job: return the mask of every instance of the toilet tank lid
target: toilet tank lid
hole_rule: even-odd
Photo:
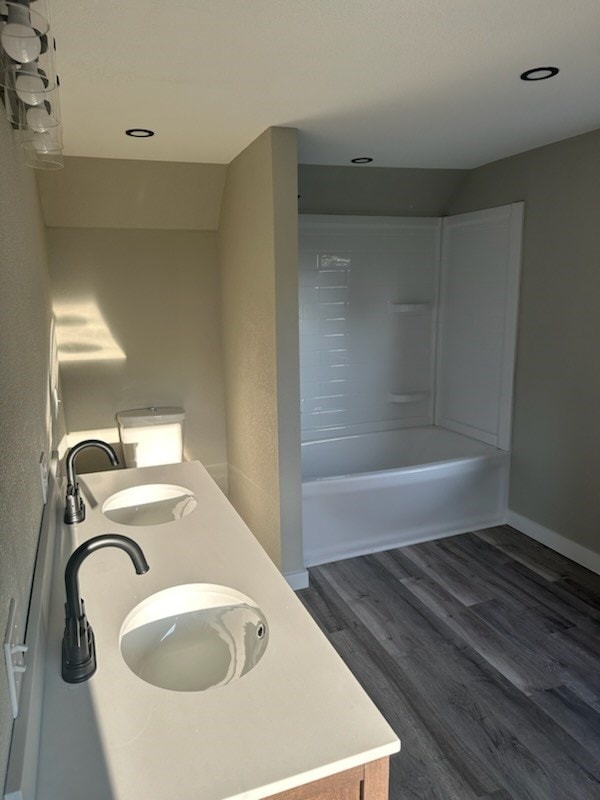
[[[183,421],[185,417],[185,412],[183,408],[179,407],[151,407],[121,411],[116,414],[117,422],[124,427],[170,423],[179,422]]]

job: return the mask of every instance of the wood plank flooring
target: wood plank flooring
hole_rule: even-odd
[[[390,795],[391,800],[600,800],[600,577],[506,526],[310,568],[310,588],[297,594],[401,739],[403,751],[391,760]]]

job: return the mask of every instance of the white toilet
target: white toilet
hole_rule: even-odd
[[[142,467],[182,462],[183,454],[183,428],[185,417],[185,409],[178,407],[152,407],[118,412],[116,416],[126,467]]]

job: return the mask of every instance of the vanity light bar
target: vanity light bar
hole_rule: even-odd
[[[19,132],[27,166],[41,169],[57,169],[63,166],[62,153],[63,149],[59,99],[59,82],[54,63],[56,45],[50,30],[48,0],[37,0],[36,7],[46,4],[46,17],[30,6],[30,0],[4,1],[0,2],[0,88],[9,122]]]

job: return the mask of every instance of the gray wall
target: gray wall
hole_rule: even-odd
[[[43,508],[38,463],[41,452],[49,453],[51,435],[47,409],[50,313],[43,223],[39,206],[34,171],[24,166],[20,149],[4,117],[0,113],[0,380],[2,388],[0,397],[0,630],[4,636],[10,598],[17,600],[19,620],[23,621],[27,612],[40,523]],[[12,723],[4,665],[0,671],[0,786],[4,786],[4,780]]]
[[[83,440],[89,434],[117,444],[116,411],[151,406],[183,406],[186,411],[184,450],[187,460],[200,459],[222,487],[226,488],[226,449],[223,376],[221,350],[219,275],[215,231],[89,229],[75,228],[47,228],[52,296],[59,338],[71,336],[69,359],[60,361],[65,413],[69,434]],[[120,358],[102,358],[102,350],[76,353],[78,331],[74,324],[81,319],[84,324],[78,335],[85,340],[85,316],[99,312],[106,323],[106,332],[124,353]],[[81,456],[80,471],[110,467],[104,455],[91,450],[87,460]],[[102,341],[100,332],[93,336],[98,348]]]
[[[337,166],[299,165],[298,173],[299,212],[306,214],[343,214],[409,216],[438,216],[444,214],[452,197],[467,174],[466,170],[442,169],[379,168],[370,166]]]
[[[510,499],[510,509],[594,551],[600,552],[600,493],[597,486],[600,473],[600,308],[600,130],[486,165],[471,172],[448,208],[452,214],[524,200],[526,206],[516,379]]]

